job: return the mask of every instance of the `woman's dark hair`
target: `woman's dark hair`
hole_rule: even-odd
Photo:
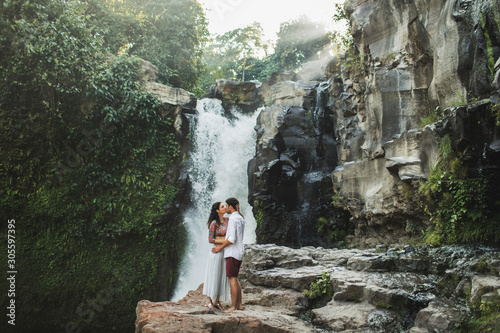
[[[210,228],[211,222],[215,220],[216,220],[217,227],[218,226],[220,226],[221,222],[218,215],[217,211],[218,209],[219,211],[221,202],[217,202],[212,205],[212,206],[209,218],[207,224],[208,228]]]
[[[240,211],[240,207],[239,202],[236,198],[232,197],[226,199],[226,203],[228,206],[232,206],[243,218],[243,216]]]

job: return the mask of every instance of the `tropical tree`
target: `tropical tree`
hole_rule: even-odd
[[[47,173],[50,152],[57,150],[62,138],[67,135],[67,129],[80,122],[88,110],[88,104],[85,92],[91,81],[91,75],[105,58],[101,50],[102,40],[97,34],[85,13],[86,7],[84,3],[74,0],[50,0],[18,1],[6,0],[0,8],[0,18],[2,33],[0,39],[0,75],[2,79],[0,89],[0,117],[2,153],[2,173],[11,186],[28,191]]]
[[[131,55],[136,55],[151,62],[159,69],[157,80],[162,83],[190,90],[197,86],[203,65],[202,60],[203,49],[208,37],[207,22],[201,4],[196,0],[152,0],[148,1],[138,0],[89,0],[88,13],[91,14],[95,23],[100,29],[107,47],[111,53],[127,52]]]
[[[205,57],[206,62],[210,76],[215,79],[221,78],[234,79],[239,79],[243,81],[248,78],[245,73],[255,64],[255,60],[264,57],[267,53],[269,45],[263,39],[263,31],[260,23],[256,22],[246,27],[232,30],[222,35],[217,35],[208,47]]]
[[[141,33],[133,39],[130,53],[152,62],[159,70],[158,81],[174,86],[190,90],[197,86],[199,73],[202,68],[202,59],[203,49],[208,36],[207,23],[202,7],[198,1],[194,0],[152,0],[145,3],[141,0],[127,0],[135,2],[142,11],[137,14],[142,20],[141,25]],[[143,19],[139,14],[144,16]]]
[[[281,23],[275,49],[275,53],[280,66],[283,70],[291,70],[299,68],[304,62],[313,59],[315,55],[331,43],[330,35],[328,34],[324,25],[310,21],[307,17],[302,16],[297,19]]]

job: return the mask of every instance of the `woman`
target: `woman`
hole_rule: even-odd
[[[209,302],[206,306],[210,308],[217,308],[223,311],[223,308],[219,301],[227,302],[230,298],[230,294],[228,278],[226,276],[224,255],[223,251],[216,253],[210,251],[208,258],[205,277],[204,281],[203,294],[208,296]],[[220,202],[216,202],[212,206],[210,215],[207,224],[209,231],[209,242],[215,245],[220,244],[224,242],[228,220],[222,216],[227,212],[224,204]]]

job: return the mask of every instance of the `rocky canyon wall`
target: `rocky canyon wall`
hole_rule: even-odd
[[[350,0],[346,5],[357,55],[308,64],[300,73],[275,74],[258,89],[266,106],[258,118],[256,155],[249,165],[250,198],[258,224],[257,241],[298,247],[306,245],[336,246],[343,240],[361,247],[371,247],[383,243],[404,243],[417,236],[430,225],[421,207],[418,192],[419,182],[427,179],[441,157],[440,140],[446,134],[450,135],[454,151],[468,167],[471,174],[483,172],[493,180],[498,164],[498,138],[495,117],[492,107],[497,101],[494,81],[498,74],[500,46],[499,0],[439,0],[402,1],[398,0]],[[444,118],[437,123],[421,128],[421,118],[444,110]]]

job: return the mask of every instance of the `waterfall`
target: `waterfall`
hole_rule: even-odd
[[[188,234],[187,249],[184,255],[180,269],[180,275],[172,301],[176,301],[184,297],[189,290],[194,290],[203,282],[208,254],[212,246],[208,241],[208,233],[207,222],[212,204],[217,201],[224,201],[229,197],[236,197],[240,203],[240,209],[246,221],[244,244],[255,243],[255,230],[256,224],[251,207],[248,203],[248,187],[247,164],[252,159],[255,152],[256,133],[254,129],[259,111],[251,115],[244,115],[233,109],[234,119],[228,120],[225,116],[225,112],[219,99],[201,99],[197,105],[198,117],[192,133],[193,150],[190,156],[190,178],[192,186],[191,200],[193,205],[184,212],[183,221]]]

